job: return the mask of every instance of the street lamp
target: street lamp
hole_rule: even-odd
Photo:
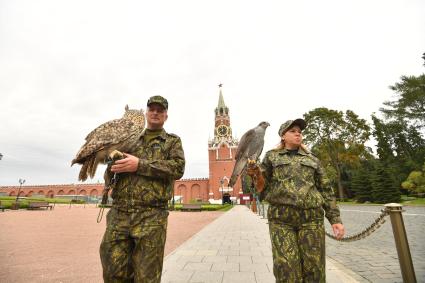
[[[17,203],[19,196],[20,191],[22,186],[25,182],[25,179],[19,179],[20,186],[18,190],[17,196],[15,202],[16,203]]]
[[[224,184],[224,177],[222,177],[221,179],[220,177],[219,183],[220,181],[221,188],[222,202],[222,206],[224,203],[224,197],[223,193],[224,187],[223,188]]]

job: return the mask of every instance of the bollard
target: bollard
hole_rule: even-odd
[[[417,283],[416,278],[409,246],[403,219],[402,216],[402,205],[395,203],[385,204],[386,210],[389,213],[396,245],[403,281],[403,282],[410,283]]]

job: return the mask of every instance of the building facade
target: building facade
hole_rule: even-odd
[[[174,187],[174,197],[177,202],[187,203],[197,201],[221,203],[223,196],[227,196],[235,202],[242,192],[242,187],[240,178],[233,188],[227,186],[235,163],[235,157],[238,145],[238,141],[233,137],[229,109],[225,104],[222,90],[222,86],[220,83],[218,104],[214,111],[214,137],[208,141],[208,146],[209,178],[180,179],[175,182]],[[48,197],[54,197],[62,195],[81,195],[95,197],[101,197],[103,186],[102,182],[95,184],[76,184],[33,186],[6,186],[0,187],[0,191],[1,195],[17,196],[18,192],[20,196],[29,197],[35,195],[42,195]]]

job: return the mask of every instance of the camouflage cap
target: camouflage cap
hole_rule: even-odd
[[[168,101],[164,97],[157,95],[158,96],[154,96],[150,97],[148,101],[147,102],[147,106],[148,106],[154,103],[160,104],[162,106],[167,110],[168,110]]]
[[[305,120],[301,119],[297,119],[293,120],[289,120],[282,124],[280,127],[278,132],[279,136],[281,136],[288,130],[295,125],[299,126],[301,130],[304,130],[306,128],[306,124]]]

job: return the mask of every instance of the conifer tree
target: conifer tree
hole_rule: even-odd
[[[372,194],[372,187],[371,180],[370,171],[367,165],[368,164],[364,164],[356,170],[352,172],[351,187],[351,188],[355,194],[355,198],[356,198],[358,202],[363,203],[369,201],[373,201]]]
[[[381,163],[377,163],[375,167],[374,174],[372,178],[372,198],[374,202],[379,203],[384,203],[399,202],[401,197],[400,190],[395,184],[394,180],[393,180],[390,168]]]

